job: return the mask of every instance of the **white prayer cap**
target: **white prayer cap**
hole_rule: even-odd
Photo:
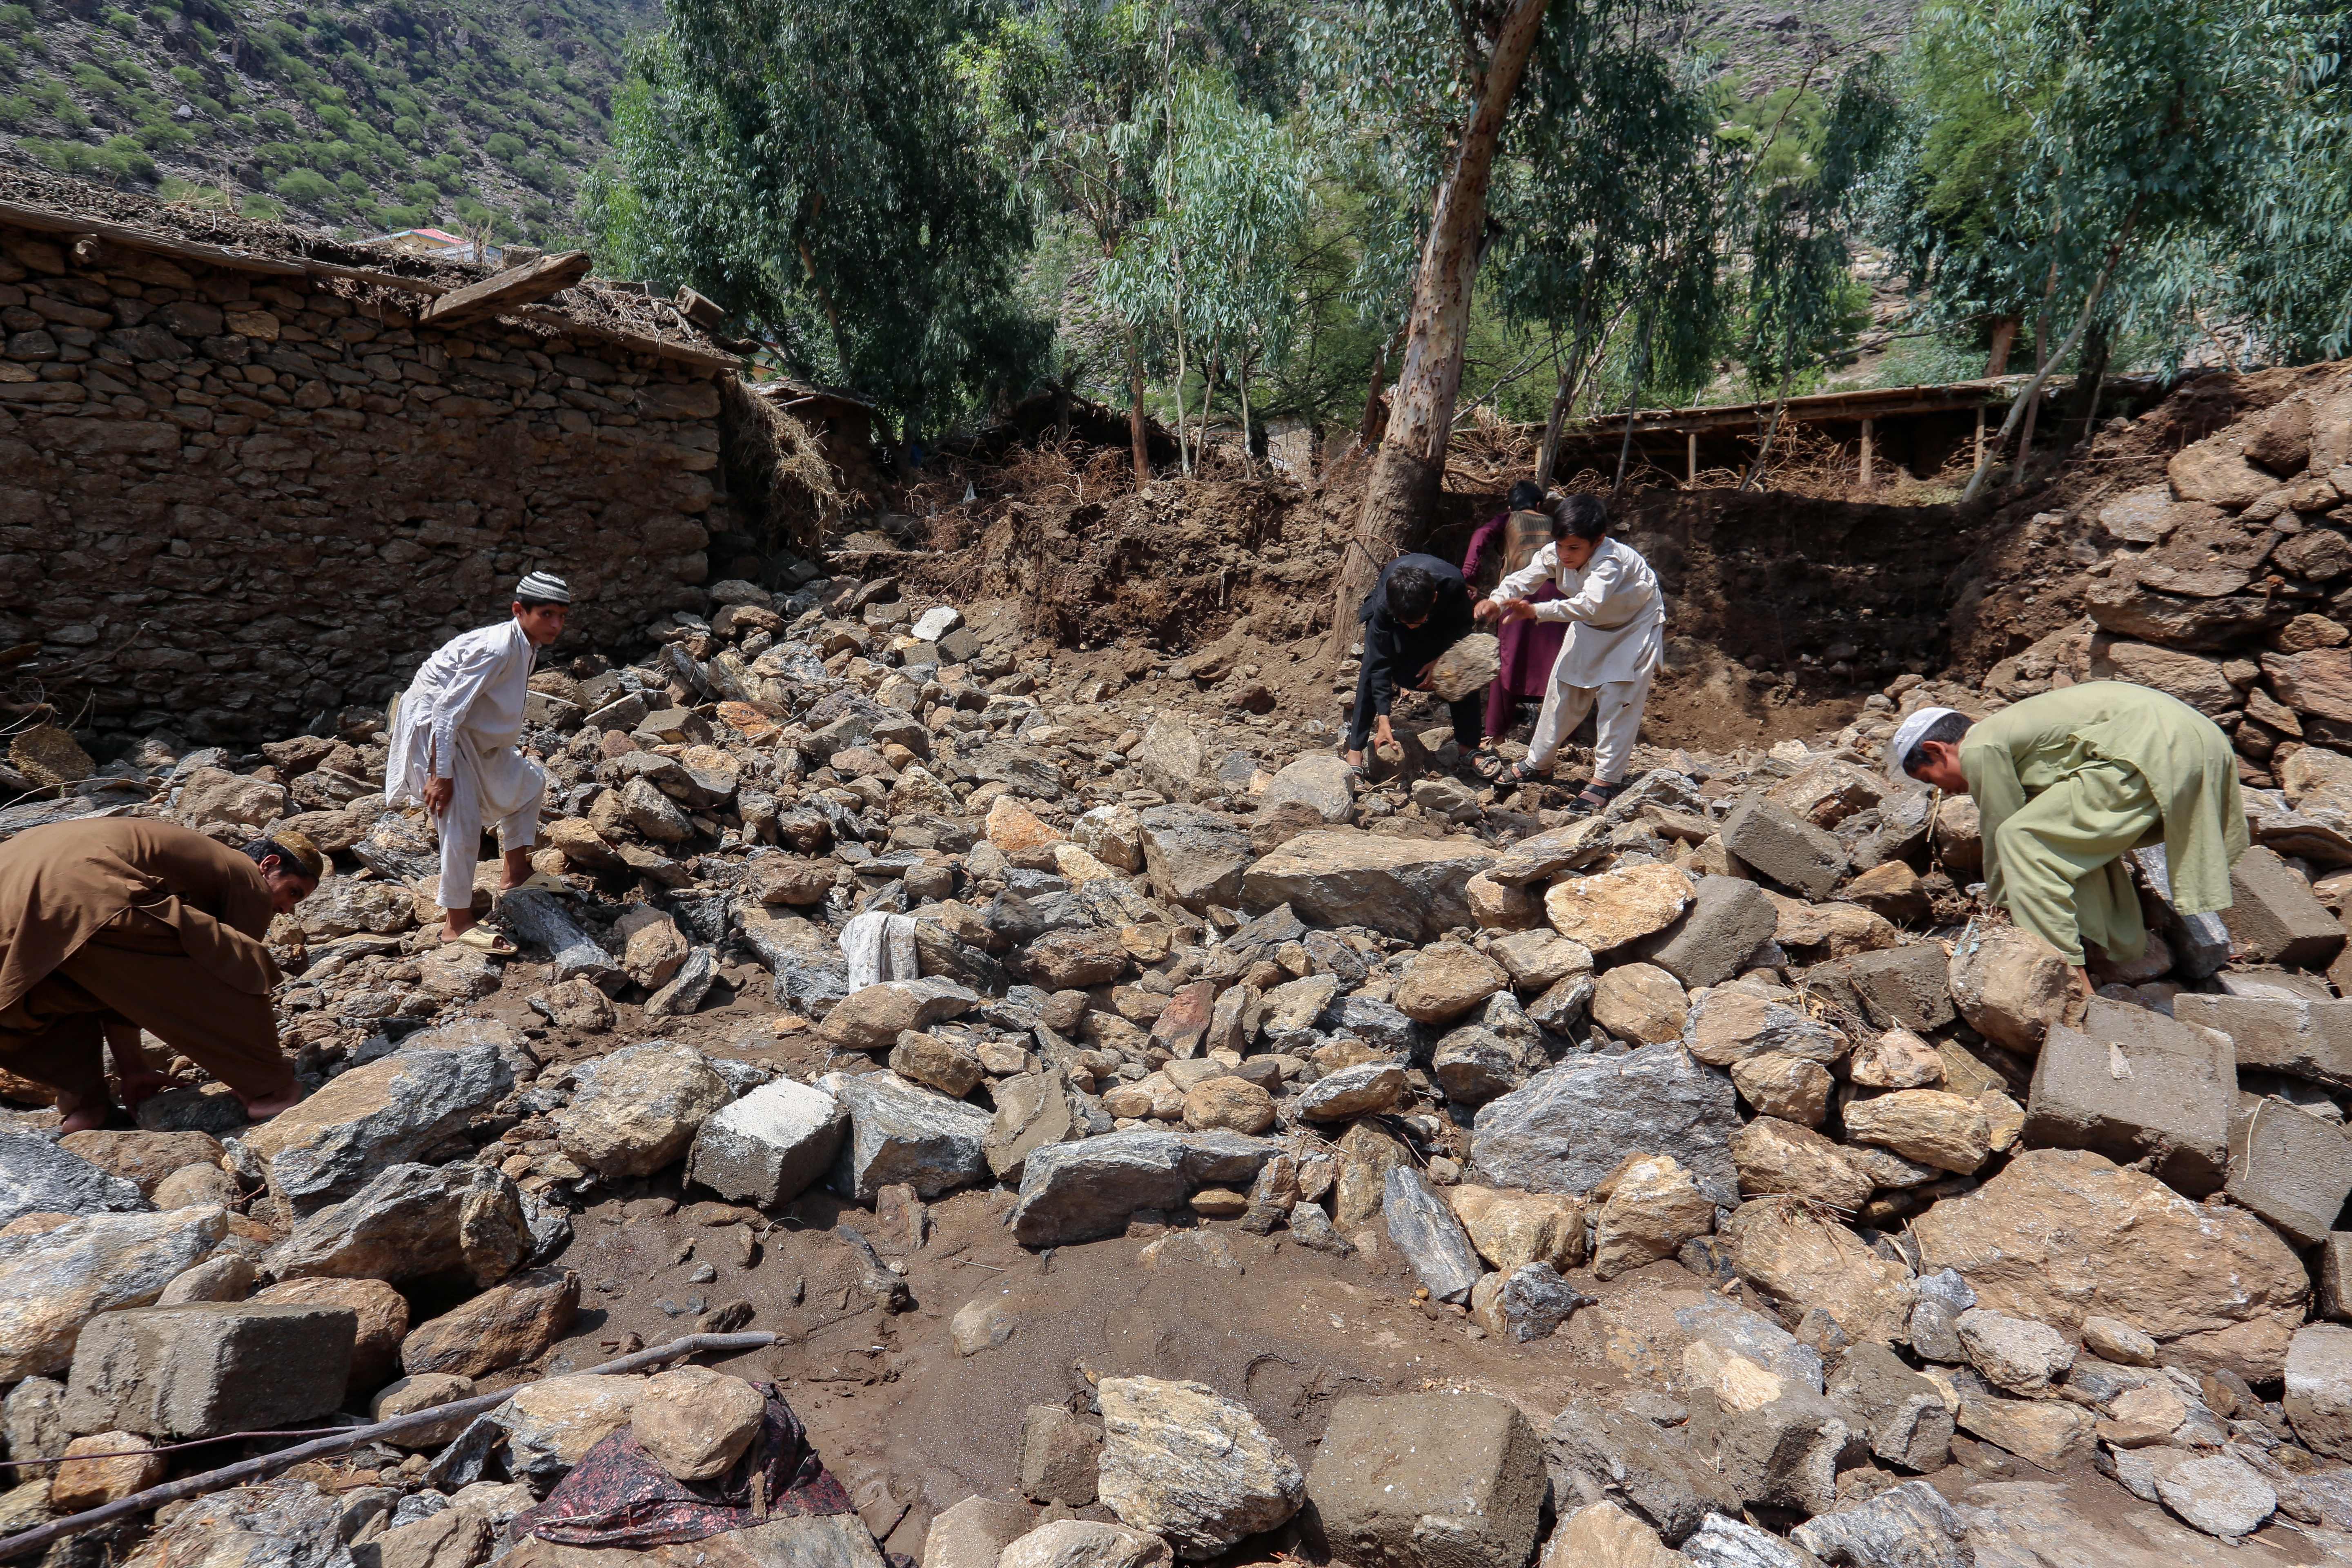
[[[543,571],[533,571],[521,580],[515,591],[515,597],[520,601],[569,605],[572,601],[571,591],[563,579]]]
[[[1885,767],[1889,778],[1899,784],[1913,782],[1904,768],[1904,762],[1923,735],[1939,720],[1946,716],[1958,714],[1958,710],[1948,707],[1922,707],[1905,719],[1886,745],[1884,755]]]

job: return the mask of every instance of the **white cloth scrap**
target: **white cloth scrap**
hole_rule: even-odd
[[[852,992],[884,982],[920,978],[913,918],[903,914],[877,910],[858,914],[844,924],[839,943],[848,965],[848,989]]]

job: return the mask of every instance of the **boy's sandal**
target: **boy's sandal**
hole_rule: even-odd
[[[563,895],[573,895],[575,890],[552,875],[545,872],[535,872],[530,877],[511,889],[502,889],[506,892],[534,890]]]
[[[1501,780],[1515,785],[1522,785],[1532,783],[1551,783],[1553,775],[1548,771],[1537,769],[1523,761],[1509,765],[1500,776]]]
[[[1491,783],[1500,779],[1507,765],[1498,752],[1487,747],[1481,747],[1465,758],[1465,764],[1478,778]]]
[[[455,937],[444,937],[440,945],[468,947],[501,958],[515,956],[520,951],[512,942],[486,927],[478,924]]]
[[[1605,810],[1614,799],[1625,787],[1623,782],[1613,784],[1589,783],[1570,803],[1568,808],[1575,816],[1588,816]]]

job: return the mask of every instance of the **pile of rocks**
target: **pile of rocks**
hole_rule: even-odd
[[[235,839],[290,816],[335,857],[338,870],[278,932],[291,976],[279,998],[310,1097],[260,1128],[196,1074],[141,1109],[142,1131],[45,1136],[28,1112],[0,1161],[0,1369],[12,1451],[110,1453],[364,1410],[396,1415],[507,1384],[567,1331],[581,1284],[560,1262],[574,1211],[675,1169],[740,1232],[817,1186],[900,1217],[958,1188],[1004,1186],[1017,1241],[1042,1249],[1166,1225],[1213,1248],[1222,1222],[1324,1253],[1395,1252],[1465,1336],[1536,1343],[1636,1269],[1681,1268],[1706,1286],[1652,1394],[1529,1417],[1508,1401],[1465,1394],[1342,1402],[1306,1471],[1226,1392],[1148,1378],[1100,1380],[1090,1412],[1041,1406],[1022,1429],[1024,1490],[1118,1523],[971,1500],[935,1520],[927,1563],[1081,1564],[1207,1558],[1311,1512],[1346,1562],[1520,1562],[1556,1516],[1546,1562],[1964,1564],[1974,1521],[1916,1477],[1993,1449],[2053,1471],[2086,1460],[2200,1531],[2237,1539],[2278,1517],[2315,1531],[2352,1531],[2352,1000],[2338,999],[2352,761],[2314,744],[2280,762],[2303,809],[2263,802],[2226,917],[2172,916],[2158,850],[2137,862],[2158,937],[2067,1022],[2062,960],[1977,904],[1974,814],[1876,772],[1877,747],[1911,706],[1987,699],[1905,677],[1843,732],[1724,759],[1643,752],[1631,788],[1589,819],[1433,773],[1372,782],[1346,770],[1310,725],[1123,710],[1105,683],[1059,684],[1043,651],[901,601],[892,583],[812,581],[784,598],[740,582],[656,629],[656,656],[618,669],[591,658],[534,679],[531,738],[556,784],[541,866],[573,889],[502,900],[522,962],[433,947],[430,834],[381,805],[381,715],[238,758],[152,742],[116,767],[155,811]],[[499,1530],[608,1432],[646,1415],[659,1379],[572,1376],[530,1384],[478,1426],[393,1454],[370,1506],[273,1482],[187,1508],[145,1550],[213,1551],[274,1509],[278,1529],[426,1549],[436,1568],[472,1568]],[[773,998],[762,1037],[823,1042],[822,1064],[788,1074],[668,1039],[620,1039],[622,1016],[687,1019],[749,965]],[[0,1529],[136,1489],[168,1462],[152,1455],[68,1465],[0,1498]],[[414,1326],[400,1285],[457,1278],[479,1293]],[[1005,1323],[977,1301],[953,1325],[960,1351],[1001,1340]],[[502,1022],[481,1004],[520,982],[542,1025]],[[691,1299],[680,1315],[733,1328],[749,1306]],[[560,1063],[549,1045],[604,1036],[619,1048]],[[867,1287],[887,1309],[906,1292],[877,1259]]]

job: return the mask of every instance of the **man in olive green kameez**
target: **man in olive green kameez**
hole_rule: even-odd
[[[2217,911],[2231,905],[2231,868],[2250,844],[2235,760],[2228,736],[2197,710],[2161,691],[2125,682],[2095,682],[2044,692],[1974,723],[1953,710],[1924,710],[1907,719],[1888,747],[1888,770],[1974,799],[1981,818],[1986,895],[2023,928],[2047,940],[2074,968],[2077,991],[2088,991],[2084,945],[2097,945],[2111,961],[2129,962],[2146,952],[2147,933],[2125,854],[2160,842],[2167,851],[2172,906],[2183,915]]]

